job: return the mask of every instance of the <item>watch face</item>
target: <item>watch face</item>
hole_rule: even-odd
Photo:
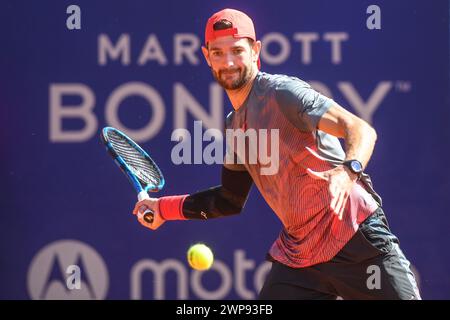
[[[362,171],[362,167],[360,163],[358,162],[360,161],[351,161],[350,165],[351,165],[352,170],[356,173],[358,173]]]

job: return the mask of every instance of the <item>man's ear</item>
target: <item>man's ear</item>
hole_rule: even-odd
[[[260,55],[260,53],[262,45],[261,41],[258,40],[258,41],[253,42],[252,51],[253,49],[253,55],[254,55],[256,59],[255,61],[257,61]]]
[[[202,52],[208,65],[209,65],[210,68],[211,66],[211,64],[209,60],[209,52],[207,48],[203,46],[202,47]]]

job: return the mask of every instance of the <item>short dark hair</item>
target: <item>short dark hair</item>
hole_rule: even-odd
[[[218,30],[223,30],[233,28],[233,23],[225,19],[223,19],[218,21],[213,24],[213,30],[217,31]],[[251,49],[253,47],[254,41],[253,39],[247,38],[249,44]]]
[[[213,30],[218,31],[216,30],[221,30],[228,29],[233,27],[233,24],[229,21],[225,19],[223,19],[214,23],[213,28]]]

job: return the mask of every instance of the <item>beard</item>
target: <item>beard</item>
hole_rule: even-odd
[[[215,79],[224,89],[229,90],[234,90],[239,89],[247,83],[251,77],[248,66],[244,66],[241,68],[238,67],[226,69],[221,69],[217,72],[211,68],[212,74]],[[237,73],[237,78],[231,78],[231,76],[235,76]]]

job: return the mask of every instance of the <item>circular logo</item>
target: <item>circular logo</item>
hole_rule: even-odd
[[[75,299],[92,300],[103,299],[106,297],[109,281],[108,272],[105,264],[101,256],[90,246],[77,240],[60,240],[45,246],[36,254],[31,262],[28,272],[27,279],[28,292],[31,298],[35,300],[49,300],[53,299],[64,300]]]

